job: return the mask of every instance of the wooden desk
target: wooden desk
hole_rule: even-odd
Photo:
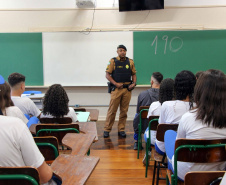
[[[95,137],[94,143],[95,142],[99,141],[98,140],[98,137],[96,125],[96,122],[77,122],[76,124],[80,125],[79,126],[79,128],[82,133],[94,135]],[[32,134],[36,134],[36,125],[38,124],[32,124],[29,129]]]
[[[98,157],[79,156],[62,154],[63,155],[58,156],[56,160],[52,163],[51,167],[56,175],[60,176],[62,180],[62,185],[81,185],[85,184],[91,174],[95,168],[99,161],[99,157]]]
[[[93,142],[94,142],[95,136],[90,134],[81,134],[69,133],[67,134],[66,134],[62,141],[63,145],[64,145],[72,150],[71,155],[80,155],[82,156],[86,155]]]
[[[97,142],[98,140],[98,136],[97,131],[96,122],[76,122],[80,125],[79,126],[80,131],[84,132],[86,134],[95,135],[95,139],[94,142]]]
[[[99,110],[97,109],[87,109],[83,108],[87,111],[85,112],[90,112],[90,121],[95,121],[95,123],[98,119],[99,114]],[[82,108],[78,107],[80,108],[74,107],[72,108],[76,111],[77,110],[84,109]]]
[[[99,111],[98,109],[86,109],[87,112],[90,112],[90,121],[96,121],[94,122],[98,121]]]

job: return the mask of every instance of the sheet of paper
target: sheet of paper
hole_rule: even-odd
[[[90,112],[76,112],[76,115],[79,122],[87,122],[90,114]]]

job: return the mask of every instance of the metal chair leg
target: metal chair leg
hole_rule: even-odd
[[[157,162],[155,160],[153,173],[152,185],[154,185],[155,181],[155,177],[156,169],[156,164]]]

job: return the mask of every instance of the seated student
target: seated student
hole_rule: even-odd
[[[226,77],[224,73],[218,70],[208,70],[202,74],[199,78],[195,87],[194,94],[194,100],[196,104],[195,109],[191,110],[183,115],[180,121],[177,134],[174,131],[170,130],[165,133],[165,139],[166,153],[168,160],[168,168],[173,171],[174,158],[173,156],[174,152],[175,140],[180,138],[193,139],[222,139],[226,138]],[[209,164],[201,163],[196,163],[178,162],[178,177],[183,180],[187,172],[194,171],[224,171],[226,166],[226,162],[208,163]]]
[[[11,98],[15,106],[19,107],[19,108],[23,113],[28,115],[31,116],[39,117],[41,112],[30,98],[26,97],[21,97],[22,93],[25,91],[25,76],[19,73],[13,73],[9,75],[8,80],[9,83],[11,87]]]
[[[2,148],[0,151],[0,167],[18,167],[29,166],[37,168],[39,174],[40,180],[42,184],[46,183],[46,185],[55,185],[56,183],[51,179],[53,174],[52,169],[46,163],[43,156],[40,152],[36,145],[32,136],[27,126],[18,118],[7,116],[0,115],[0,144]]]
[[[72,122],[76,122],[77,121],[77,117],[75,112],[73,108],[69,107],[68,106],[69,100],[66,92],[63,87],[59,84],[55,84],[51,86],[50,86],[45,95],[43,103],[43,111],[40,116],[40,118],[53,118],[70,117],[72,120]]]
[[[0,74],[0,108],[2,112],[3,115],[6,116],[18,117],[19,118],[26,124],[28,123],[28,120],[21,111],[18,107],[14,106],[14,105],[11,99],[10,94],[11,90],[9,85]]]
[[[159,120],[159,124],[163,123],[168,124],[178,124],[183,114],[193,107],[193,97],[194,87],[196,83],[196,79],[193,73],[189,71],[185,70],[178,73],[175,78],[175,83],[174,87],[175,93],[176,95],[175,100],[169,101],[165,101],[162,105]],[[156,150],[159,154],[164,155],[165,151],[164,142],[158,141],[156,138],[155,148]]]
[[[197,81],[198,79],[201,75],[202,75],[203,71],[198,71],[195,75]]]
[[[156,101],[154,102],[150,105],[148,113],[147,118],[149,118],[149,116],[159,116],[160,114],[161,109],[163,102],[172,100],[174,97],[174,80],[170,78],[166,78],[168,79],[165,79],[161,82],[159,92],[159,101]],[[151,131],[151,144],[154,145],[155,143],[156,135],[156,131]],[[147,137],[149,136],[148,132],[149,128],[147,128],[144,134],[145,143],[146,141],[147,143]]]
[[[140,106],[150,106],[151,103],[158,100],[159,98],[159,90],[160,84],[163,78],[163,75],[159,72],[154,72],[151,77],[151,88],[147,90],[140,93],[138,97],[136,114],[134,120],[133,119],[134,135],[134,139],[135,141],[134,146],[134,150],[137,150],[138,148],[138,142],[137,144],[138,137],[138,133],[139,131],[138,126],[140,121],[139,114],[139,110]],[[147,120],[146,122],[142,123],[142,131],[144,132],[148,125],[148,124]]]
[[[159,92],[159,101],[156,101],[154,102],[150,105],[148,113],[147,118],[149,118],[149,116],[159,116],[160,114],[162,103],[166,101],[172,100],[174,97],[174,80],[170,78],[166,78],[168,79],[165,79],[161,82]],[[156,135],[156,131],[151,130],[150,135],[151,133],[151,145],[155,145]],[[147,142],[147,138],[149,137],[149,126],[144,133],[144,138],[145,142]],[[146,165],[146,155],[145,153],[143,160],[143,164]],[[150,148],[148,155],[149,160],[151,156],[151,152],[152,148]]]

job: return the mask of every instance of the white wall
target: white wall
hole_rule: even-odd
[[[1,9],[38,9],[55,8],[59,9],[70,8],[77,8],[76,4],[76,0],[19,0],[21,1],[15,0],[0,0],[0,5]],[[174,0],[166,0],[164,1],[166,9],[168,7],[182,7],[193,6],[191,7],[198,6],[224,6],[226,5],[226,1],[224,0]],[[118,0],[89,0],[95,3],[97,8],[107,8],[118,7]]]

